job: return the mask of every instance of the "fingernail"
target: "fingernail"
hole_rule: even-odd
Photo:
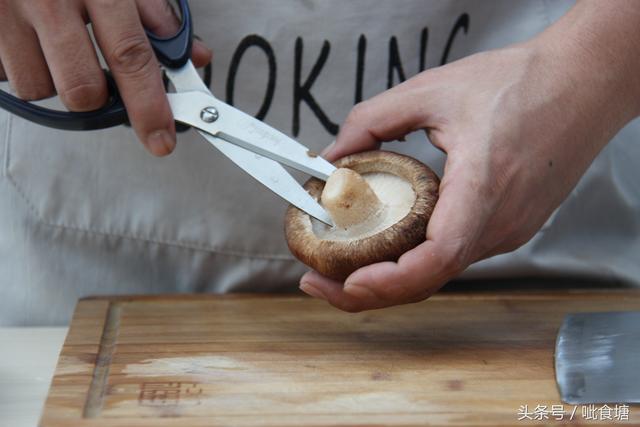
[[[306,282],[302,282],[299,287],[302,291],[311,296],[315,298],[326,300],[326,298],[324,294],[318,289],[310,284]]]
[[[323,157],[327,157],[325,156],[332,150],[335,145],[336,141],[334,139],[334,141],[322,150],[320,154],[322,158]]]
[[[345,282],[343,289],[344,292],[355,297],[362,298],[370,296],[371,292],[367,288],[356,283],[350,282]]]
[[[163,156],[168,154],[172,152],[175,147],[176,142],[169,132],[166,130],[162,129],[153,132],[148,136],[147,143],[149,149],[154,155],[159,156]]]

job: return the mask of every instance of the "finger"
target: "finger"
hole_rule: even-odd
[[[18,19],[2,19],[0,23],[0,58],[2,58],[3,74],[3,79],[8,80],[13,91],[19,98],[26,100],[35,100],[47,98],[55,94],[54,86],[35,31],[27,24]]]
[[[358,298],[360,310],[379,308],[416,302],[427,298],[434,293],[449,280],[454,276],[447,266],[451,263],[450,258],[455,255],[450,253],[436,242],[427,241],[403,255],[397,262],[387,262],[375,264],[361,268],[352,274],[345,283],[343,292],[349,298]]]
[[[154,34],[160,37],[171,37],[179,28],[180,24],[180,20],[172,6],[167,0],[139,0],[136,2],[141,21],[145,28]]]
[[[166,97],[159,67],[140,20],[135,2],[131,0],[89,1],[88,12],[93,24],[96,39],[111,70],[128,112],[129,118],[138,136],[152,153],[159,156],[168,154],[175,148],[175,127],[173,117]]]
[[[301,280],[300,289],[311,296],[317,298],[325,300],[338,309],[348,312],[356,312],[387,307],[396,304],[390,300],[381,298],[370,290],[366,289],[361,289],[359,293],[355,294],[345,292],[343,284],[323,276],[315,271],[312,271],[305,274]],[[427,298],[430,294],[423,293],[407,299],[401,303],[417,302]]]
[[[171,4],[166,0],[146,0],[142,1],[138,1],[137,4],[143,26],[148,30],[161,37],[169,37],[175,34],[180,26],[180,20]],[[209,63],[212,57],[212,53],[202,41],[194,40],[192,48],[192,61],[196,67],[201,67]]]
[[[100,108],[107,100],[108,94],[105,76],[99,64],[98,58],[88,33],[81,11],[63,9],[51,6],[39,9],[35,16],[35,27],[58,95],[67,108],[73,111],[88,111]]]
[[[430,119],[428,107],[425,103],[430,97],[424,95],[424,89],[417,89],[412,86],[402,84],[357,105],[352,109],[340,130],[335,143],[325,154],[326,159],[332,161],[350,154],[378,148],[381,142],[401,139],[409,133],[415,130],[429,127]]]
[[[192,50],[192,61],[197,68],[203,67],[211,62],[213,56],[213,52],[207,47],[205,43],[199,40],[194,39]]]
[[[5,81],[7,80],[5,72],[1,60],[0,62],[0,81]]]
[[[342,283],[329,279],[314,271],[310,271],[303,276],[300,281],[300,289],[311,296],[317,298],[325,300],[335,307],[348,312],[357,312],[369,308],[374,308],[374,303],[370,301],[366,301],[361,298],[347,294],[343,291],[343,287]]]

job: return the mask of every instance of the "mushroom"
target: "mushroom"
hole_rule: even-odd
[[[314,177],[305,183],[304,188],[330,213],[335,225],[331,227],[311,217],[294,206],[289,206],[285,216],[285,234],[288,245],[294,256],[313,269],[330,278],[342,281],[360,267],[383,261],[396,261],[401,255],[425,241],[427,225],[438,197],[439,179],[431,169],[417,160],[407,156],[387,151],[370,151],[345,157],[334,163],[337,168],[326,183]]]

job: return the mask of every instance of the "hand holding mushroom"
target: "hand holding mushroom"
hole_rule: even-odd
[[[445,172],[439,187],[439,198],[427,225],[423,243],[405,252],[395,261],[378,262],[359,268],[344,279],[337,273],[332,279],[315,272],[306,273],[301,280],[302,290],[345,311],[359,311],[419,301],[428,297],[474,262],[516,249],[531,239],[573,188],[598,153],[621,127],[640,113],[640,76],[637,72],[640,55],[629,55],[631,39],[620,37],[620,31],[638,34],[635,15],[630,18],[621,9],[603,7],[597,3],[581,2],[556,24],[531,41],[501,50],[478,54],[439,68],[429,70],[355,107],[346,120],[334,146],[324,155],[332,161],[354,153],[377,149],[381,142],[396,140],[415,130],[425,130],[431,142],[447,154]],[[319,265],[306,262],[316,269]]]
[[[291,251],[297,258],[324,275],[335,280],[343,280],[360,267],[384,261],[395,261],[404,253],[425,241],[426,228],[437,199],[439,179],[429,168],[416,160],[396,153],[381,151],[371,151],[344,157],[337,162],[338,168],[325,183],[317,179],[311,179],[305,185],[305,189],[323,205],[334,221],[334,226],[330,227],[314,219],[294,206],[289,207],[285,220],[285,235]]]

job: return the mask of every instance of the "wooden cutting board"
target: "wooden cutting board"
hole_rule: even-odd
[[[536,406],[562,405],[554,378],[553,359],[556,334],[566,312],[640,310],[640,291],[564,291],[533,293],[441,293],[422,303],[357,314],[342,313],[315,299],[286,296],[176,296],[84,299],[78,305],[63,348],[41,421],[41,427],[70,426],[198,426],[407,425],[522,425],[528,422],[518,420],[525,404],[531,413]],[[573,410],[573,423],[582,422],[581,409],[565,404],[562,409],[564,424]],[[543,421],[527,421],[537,425],[553,423],[558,416],[559,407]],[[640,407],[630,407],[630,422],[640,422]]]

